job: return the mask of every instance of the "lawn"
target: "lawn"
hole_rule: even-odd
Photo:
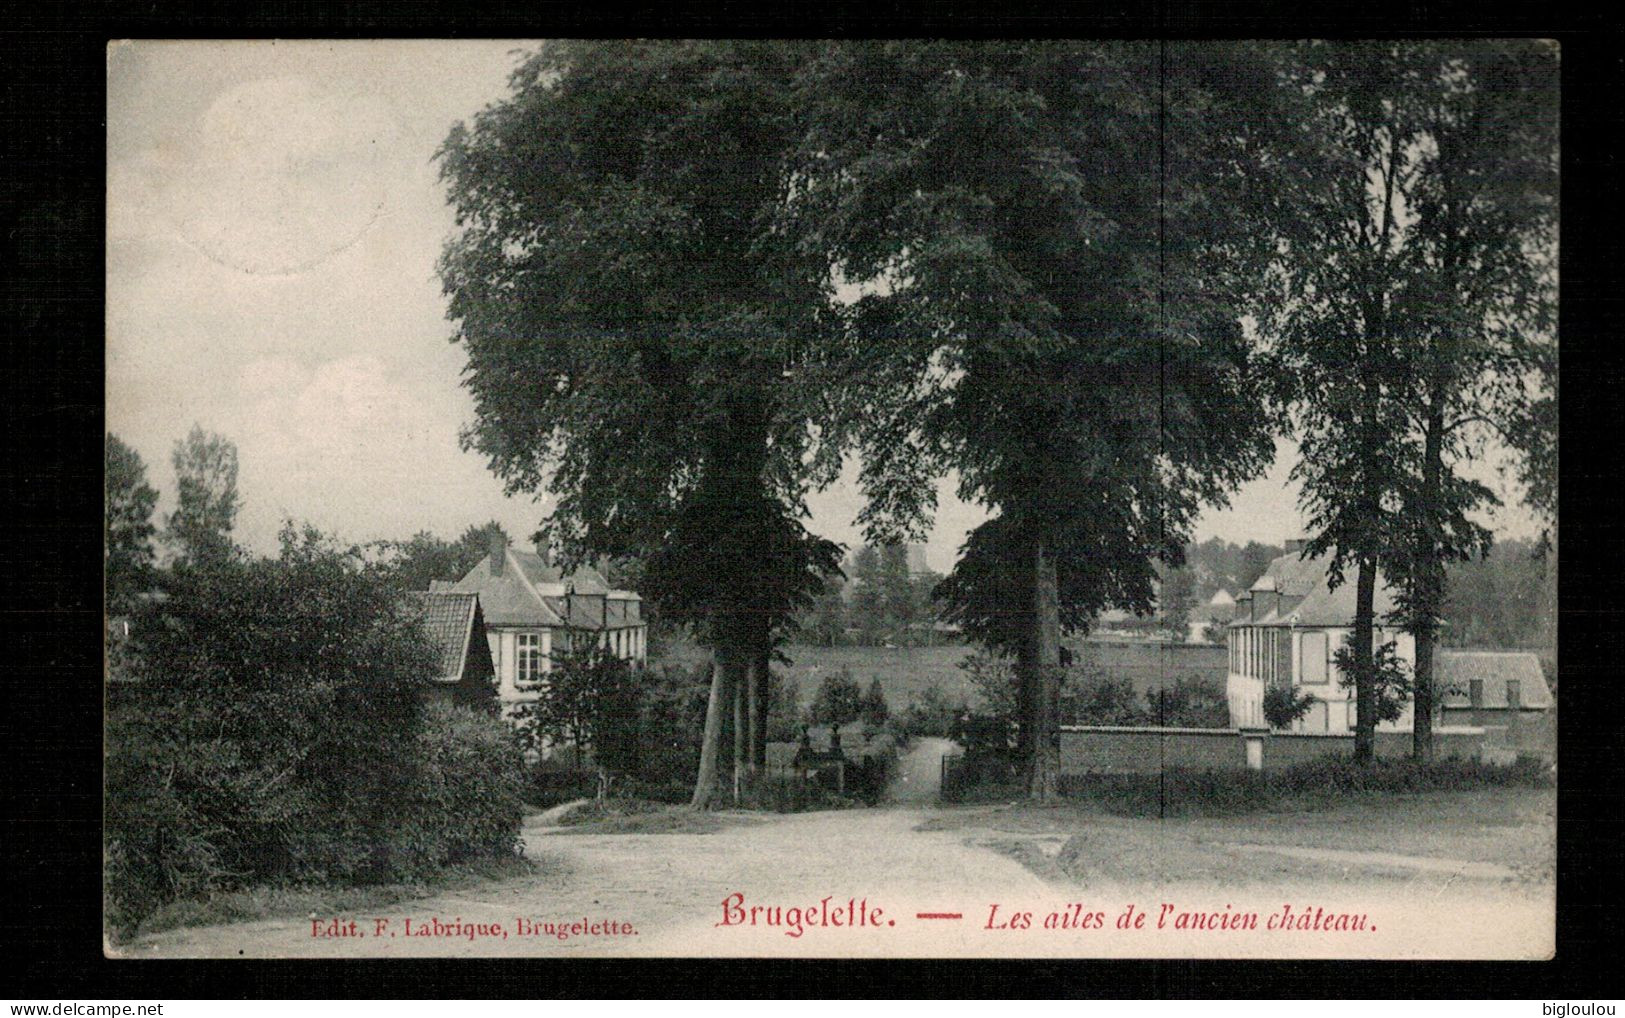
[[[797,682],[804,703],[809,701],[824,678],[845,667],[863,689],[878,677],[890,707],[898,712],[936,683],[952,702],[962,699],[974,707],[979,699],[959,663],[974,652],[974,648],[964,644],[912,647],[823,646],[798,644],[785,649],[793,664],[776,666],[781,674]],[[1226,658],[1225,648],[1102,639],[1067,641],[1082,668],[1130,682],[1140,697],[1149,689],[1186,677],[1201,676],[1224,686]],[[674,640],[662,649],[656,663],[667,662],[693,666],[709,659],[702,647]]]
[[[878,677],[890,707],[899,712],[931,685],[936,683],[951,700],[975,701],[976,695],[958,663],[974,651],[966,644],[897,648],[846,646],[832,647],[797,644],[784,649],[792,664],[775,666],[778,672],[798,684],[803,703],[809,702],[823,679],[845,667],[863,689]],[[704,648],[672,639],[650,664],[672,663],[690,667],[710,659]]]
[[[1555,789],[1494,788],[1362,799],[1331,809],[1242,816],[1169,819],[1112,817],[1080,804],[975,806],[941,812],[925,824],[926,829],[958,831],[1015,858],[1043,876],[1064,881],[1144,886],[1192,883],[1234,888],[1290,882],[1358,886],[1374,880],[1418,881],[1426,887],[1447,879],[1484,879],[1516,885],[1550,884],[1555,874]],[[1463,870],[1459,878],[1440,876],[1454,868]]]

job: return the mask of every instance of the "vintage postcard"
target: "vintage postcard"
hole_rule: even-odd
[[[107,46],[105,952],[111,958],[663,957],[1548,959],[1555,953],[1558,45],[1537,39],[1362,42],[571,40],[117,41]]]

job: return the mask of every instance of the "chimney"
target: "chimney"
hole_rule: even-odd
[[[504,535],[499,531],[493,531],[489,540],[490,571],[492,575],[499,576],[503,573],[506,554],[507,541]]]
[[[1284,543],[1284,549],[1287,554],[1300,554],[1303,550],[1305,544],[1305,540],[1301,538],[1287,538]]]

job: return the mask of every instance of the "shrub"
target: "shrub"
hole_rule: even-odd
[[[809,708],[809,717],[812,723],[823,725],[848,725],[865,716],[864,694],[848,669],[843,667],[823,679]]]
[[[817,780],[808,781],[795,774],[765,773],[742,789],[740,808],[785,813],[793,813],[820,810],[851,808],[857,804],[854,799],[841,794]]]
[[[166,579],[167,598],[148,603],[133,624],[139,668],[109,710],[106,737],[105,895],[112,933],[126,934],[162,902],[266,881],[378,883],[427,872],[449,860],[514,850],[518,828],[517,749],[496,718],[424,709],[420,694],[434,672],[434,656],[415,617],[354,549],[339,549],[313,531],[288,529],[277,559],[225,559],[203,568],[180,567]]]
[[[1149,719],[1153,724],[1175,727],[1210,728],[1227,728],[1230,723],[1228,701],[1224,690],[1216,681],[1193,675],[1180,678],[1172,684],[1147,691],[1146,697]]]
[[[908,737],[930,737],[951,738],[957,719],[969,709],[963,700],[951,701],[938,683],[932,683],[915,699],[911,700],[903,713],[902,720],[903,730]]]
[[[976,758],[988,756],[997,757],[1007,757],[1014,748],[1013,736],[1015,727],[1010,720],[1001,716],[989,714],[964,714],[956,720],[952,730],[952,738],[964,747],[966,756]]]
[[[894,777],[899,756],[899,744],[889,731],[883,729],[871,732],[863,755],[847,766],[845,784],[846,794],[868,805],[876,805],[884,801]]]
[[[634,778],[660,787],[677,782],[686,784],[690,795],[699,760],[710,679],[710,663],[703,662],[687,667],[671,665],[642,672],[638,677],[643,691],[639,707],[638,766]]]
[[[886,700],[880,680],[877,676],[871,682],[861,701],[862,719],[866,725],[878,728],[884,725],[890,717],[890,707]]]
[[[1295,722],[1304,717],[1316,701],[1315,697],[1305,692],[1299,693],[1288,687],[1280,686],[1271,686],[1266,690],[1262,699],[1262,711],[1267,723],[1274,729],[1290,729]]]
[[[417,776],[411,797],[399,804],[399,832],[391,847],[399,856],[388,869],[395,873],[412,873],[483,857],[515,854],[520,846],[518,837],[524,814],[524,761],[511,733],[501,719],[460,707],[438,704],[429,708],[412,763]]]
[[[1021,767],[1006,756],[985,754],[979,755],[967,755],[948,758],[939,795],[942,802],[954,804],[1008,800],[1022,796],[1027,790]]]
[[[566,802],[597,797],[599,785],[599,771],[587,768],[558,766],[548,760],[542,760],[528,765],[525,770],[523,795],[526,804],[537,809],[546,809]]]
[[[1148,718],[1130,680],[1124,677],[1112,677],[1097,673],[1081,677],[1066,696],[1066,714],[1073,718],[1073,723],[1089,725],[1133,725],[1147,723]]]

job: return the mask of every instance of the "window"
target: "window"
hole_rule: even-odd
[[[1351,731],[1355,729],[1357,725],[1357,703],[1353,700],[1349,700],[1346,705],[1346,728]]]
[[[1483,681],[1479,679],[1474,679],[1469,681],[1469,696],[1470,706],[1475,709],[1483,706]]]
[[[1521,682],[1517,680],[1507,680],[1505,684],[1506,696],[1506,704],[1509,709],[1516,710],[1521,707]]]
[[[1328,682],[1327,661],[1327,634],[1323,632],[1304,632],[1301,637],[1301,662],[1300,681],[1304,684],[1322,685]]]
[[[546,665],[546,657],[543,652],[541,635],[534,633],[522,633],[517,635],[516,644],[516,671],[515,678],[516,686],[523,688],[534,688],[544,681],[544,674],[547,670]]]

